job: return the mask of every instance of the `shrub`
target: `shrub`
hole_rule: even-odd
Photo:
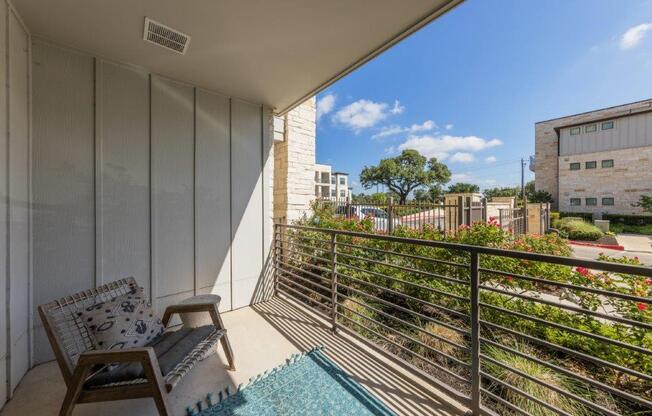
[[[587,221],[593,221],[593,213],[572,212],[561,212],[559,213],[561,218],[572,217],[579,217]]]
[[[622,233],[628,233],[648,235],[652,235],[652,224],[644,225],[630,225],[619,223],[610,223],[610,229],[612,232],[617,234]]]
[[[577,240],[594,241],[600,239],[604,234],[594,225],[584,221],[580,218],[574,217],[561,218],[558,225],[560,230],[568,234],[568,238],[572,240]]]
[[[612,223],[616,223],[621,224],[633,226],[652,225],[652,215],[643,216],[631,215],[604,214],[603,214],[602,217],[604,220],[608,220]]]
[[[558,228],[558,224],[561,217],[559,212],[550,212],[550,223],[552,228]]]

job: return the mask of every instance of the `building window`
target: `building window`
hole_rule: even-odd
[[[601,130],[606,130],[613,129],[614,127],[614,121],[606,121],[601,124]]]
[[[579,127],[574,127],[570,129],[570,135],[579,135],[581,131],[581,128]]]
[[[336,179],[333,175],[331,178],[331,184],[335,185],[336,183]]]
[[[597,198],[585,198],[585,205],[588,206],[596,206],[597,204]]]
[[[340,192],[340,197],[344,198],[345,196],[346,198],[346,191],[342,190]]]
[[[613,206],[615,201],[613,197],[603,197],[602,200],[602,205],[605,206]]]
[[[597,162],[595,161],[589,161],[585,162],[585,168],[588,169],[595,169],[597,166]]]
[[[570,170],[580,170],[581,166],[582,165],[578,162],[573,162],[575,163],[570,163]]]
[[[612,168],[614,165],[614,160],[612,159],[608,160],[602,160],[601,163],[601,167],[604,168]]]
[[[573,206],[580,206],[581,204],[581,199],[579,198],[570,198],[570,205]]]
[[[585,132],[588,133],[594,132],[597,131],[597,126],[596,124],[593,124],[585,126]]]
[[[345,185],[346,183],[346,178],[344,177],[340,177],[340,185]]]
[[[331,197],[336,197],[337,195],[335,190],[332,190],[331,193]]]

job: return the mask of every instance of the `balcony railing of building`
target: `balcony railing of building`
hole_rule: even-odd
[[[474,414],[527,415],[594,415],[648,414],[652,410],[652,300],[649,295],[652,282],[652,269],[636,265],[586,260],[485,247],[328,229],[276,224],[274,237],[274,281],[276,293],[298,299],[330,321],[334,330],[346,331],[377,345],[467,406]]]

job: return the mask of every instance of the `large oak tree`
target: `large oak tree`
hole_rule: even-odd
[[[406,149],[398,156],[381,160],[377,166],[365,166],[360,175],[361,185],[367,189],[377,185],[383,185],[398,195],[401,204],[405,203],[411,192],[419,188],[445,184],[450,180],[451,172],[445,164],[440,162],[435,158],[428,159],[417,151],[412,149]]]

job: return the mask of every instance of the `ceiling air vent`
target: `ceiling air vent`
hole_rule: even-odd
[[[147,41],[156,44],[165,48],[181,54],[185,54],[188,48],[191,39],[190,36],[145,17],[144,32],[143,38]]]

